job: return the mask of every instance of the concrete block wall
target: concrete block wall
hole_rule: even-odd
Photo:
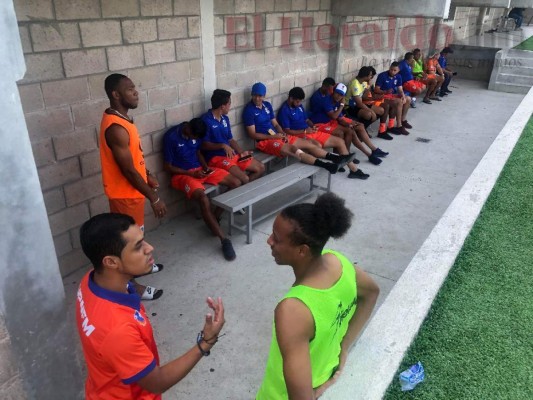
[[[287,98],[289,90],[297,85],[305,90],[307,101],[327,74],[329,53],[326,44],[328,40],[327,33],[319,33],[326,25],[331,23],[330,1],[320,0],[280,0],[272,1],[248,0],[214,0],[215,24],[216,71],[218,87],[232,91],[232,110],[230,114],[233,132],[237,139],[249,148],[254,144],[247,139],[241,120],[242,109],[250,99],[250,87],[259,80],[267,85],[267,99],[272,102],[275,113]]]
[[[108,204],[103,193],[98,146],[98,134],[101,114],[109,104],[104,89],[104,79],[109,73],[118,72],[130,76],[137,86],[140,96],[139,107],[131,112],[139,129],[148,168],[156,173],[161,183],[161,194],[167,203],[170,216],[175,216],[185,209],[183,197],[168,189],[168,176],[162,171],[161,150],[162,136],[167,127],[191,118],[194,110],[199,110],[204,98],[201,52],[199,1],[159,0],[14,0],[27,69],[25,76],[19,83],[19,91],[40,179],[62,276],[88,263],[80,249],[78,234],[79,226],[92,215],[108,211]],[[146,229],[154,229],[159,223],[147,208]]]

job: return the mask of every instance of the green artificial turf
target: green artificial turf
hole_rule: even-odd
[[[531,118],[469,235],[415,340],[406,354],[383,399],[493,399],[532,400],[533,394],[533,118]],[[410,392],[401,392],[398,376],[400,372],[420,360],[425,368],[425,380]]]
[[[514,47],[515,49],[522,50],[533,51],[533,36],[525,40],[518,45]]]

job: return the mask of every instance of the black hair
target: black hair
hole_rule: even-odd
[[[305,98],[305,94],[304,90],[300,87],[293,87],[289,92],[289,98],[292,98],[298,100],[304,100]]]
[[[104,83],[105,91],[109,99],[112,100],[112,92],[116,90],[119,84],[122,79],[128,78],[127,76],[122,74],[115,73],[110,75],[106,78]]]
[[[351,226],[353,214],[345,205],[345,200],[332,193],[327,193],[318,197],[314,204],[307,203],[303,203],[290,206],[282,210],[280,215],[293,222],[294,229],[290,235],[290,239],[293,244],[298,245],[304,244],[308,245],[313,256],[319,256],[330,237],[337,238],[342,237],[348,230]]]
[[[80,229],[80,240],[82,249],[84,253],[90,260],[95,270],[99,270],[102,266],[103,259],[107,256],[115,256],[120,257],[122,251],[126,245],[123,235],[135,222],[131,216],[118,213],[105,213],[94,216],[83,224]]]
[[[187,123],[189,124],[191,129],[191,133],[194,137],[195,138],[201,138],[205,137],[207,129],[205,124],[203,120],[200,118],[193,118]]]
[[[369,66],[368,69],[369,67],[372,73],[372,75],[377,75],[377,72],[373,66]]]
[[[327,77],[323,80],[322,85],[325,86],[335,86],[336,82],[335,81],[332,77]]]
[[[366,66],[362,66],[364,67],[361,67],[358,73],[357,78],[362,78],[366,77],[372,73],[371,67]]]
[[[413,56],[414,56],[413,52],[407,52],[406,54],[405,52],[404,59],[407,60]]]
[[[221,89],[215,89],[211,97],[211,103],[212,109],[217,109],[222,106],[227,104],[230,100],[231,94],[229,91]]]
[[[395,61],[391,63],[390,68],[397,67],[399,67],[399,63]]]
[[[412,51],[413,53],[420,52],[422,51],[418,48],[416,48]]]

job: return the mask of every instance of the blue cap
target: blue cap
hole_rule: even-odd
[[[252,87],[251,94],[254,95],[266,96],[266,87],[263,83],[259,82],[256,82]]]

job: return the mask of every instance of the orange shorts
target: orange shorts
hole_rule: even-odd
[[[421,81],[411,80],[409,81],[408,81],[403,84],[403,88],[407,91],[412,92],[414,92],[418,90],[423,90],[425,85]]]
[[[378,100],[372,101],[364,101],[364,104],[370,107],[373,105],[375,105],[377,107],[381,106],[382,103],[383,105],[384,100],[382,99]]]
[[[258,141],[256,143],[256,148],[261,151],[267,154],[273,155],[278,157],[282,157],[281,152],[283,145],[288,144],[292,144],[299,138],[289,135],[287,137],[287,143],[280,139],[269,139]]]
[[[128,198],[124,199],[109,199],[110,212],[115,213],[120,213],[125,214],[130,216],[134,219],[136,224],[144,231],[144,214],[145,198]]]
[[[313,133],[304,134],[304,133],[298,135],[294,135],[298,138],[303,139],[311,139],[315,140],[320,143],[321,146],[324,147],[326,142],[331,136],[331,134],[319,130],[317,132]]]
[[[182,174],[174,175],[171,179],[171,186],[176,189],[184,192],[189,200],[197,189],[205,190],[204,183],[213,185],[217,185],[230,173],[222,169],[217,168],[213,168],[214,172],[211,174],[202,178],[197,178],[186,175],[180,175]],[[202,170],[202,167],[198,167],[190,170],[191,171],[197,171]]]
[[[242,162],[238,162],[239,156],[235,155],[232,159],[225,156],[216,156],[211,159],[208,164],[210,168],[218,168],[227,171],[233,166],[238,166],[243,172],[249,167],[253,160],[253,157],[247,160]]]

